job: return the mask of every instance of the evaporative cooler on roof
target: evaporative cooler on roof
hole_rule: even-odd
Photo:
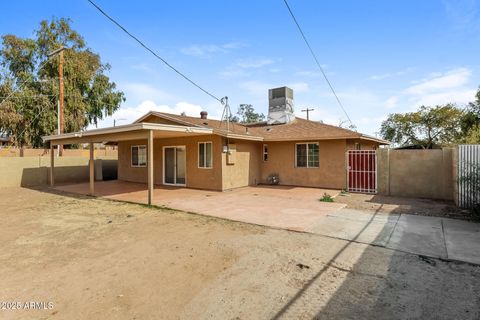
[[[295,119],[294,111],[294,107],[293,90],[287,87],[279,87],[281,88],[269,89],[269,107],[268,118],[267,120],[268,124],[283,124],[291,122]]]

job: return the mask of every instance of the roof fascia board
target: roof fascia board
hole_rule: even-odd
[[[42,138],[44,142],[48,141],[87,137],[101,135],[121,133],[138,130],[151,130],[164,131],[183,132],[187,132],[205,134],[212,134],[213,130],[208,128],[190,127],[171,125],[151,123],[136,123],[132,124],[114,127],[95,129],[82,132],[66,133],[67,134],[44,136]]]
[[[139,123],[143,120],[147,118],[152,115],[163,119],[182,124],[194,127],[203,127],[190,122],[177,119],[178,118],[168,116],[154,111],[151,111],[149,112],[134,122],[135,123]]]

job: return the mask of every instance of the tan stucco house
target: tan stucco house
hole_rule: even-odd
[[[57,144],[90,143],[93,149],[93,143],[114,142],[118,144],[118,180],[146,183],[153,189],[153,184],[172,185],[220,191],[257,184],[270,183],[269,176],[278,176],[279,184],[341,189],[346,187],[346,151],[354,149],[375,149],[387,142],[364,134],[338,127],[295,117],[293,111],[293,91],[286,87],[269,90],[269,112],[267,121],[253,124],[242,124],[209,119],[206,112],[202,112],[198,117],[194,117],[156,112],[149,112],[133,123],[129,125],[44,137],[45,141],[50,141],[52,147]],[[93,180],[91,186],[93,194]]]

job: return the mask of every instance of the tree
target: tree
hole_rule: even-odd
[[[250,104],[240,104],[237,113],[238,117],[233,118],[242,123],[251,123],[263,121],[265,117],[263,113],[256,113],[252,105]]]
[[[461,127],[465,138],[461,142],[465,143],[474,144],[480,144],[480,88],[476,94],[476,99],[474,102],[470,102],[465,109],[465,113],[462,119]]]
[[[65,101],[64,106],[65,132],[80,131],[90,124],[96,124],[106,116],[111,116],[120,106],[121,102],[125,101],[123,92],[116,90],[116,84],[110,80],[106,73],[111,66],[102,62],[99,55],[91,51],[87,46],[82,36],[72,29],[70,19],[57,19],[50,21],[43,20],[33,38],[21,38],[14,35],[3,35],[1,39],[2,43],[0,51],[0,96],[9,98],[0,98],[0,133],[11,136],[16,146],[31,145],[38,148],[43,145],[41,136],[55,133],[57,125],[57,104],[59,91],[58,70],[59,59],[55,56],[48,58],[48,53],[63,46],[67,48],[64,52],[65,57],[64,70],[64,83]]]
[[[386,121],[382,122],[380,133],[383,138],[400,145],[418,145],[425,149],[430,149],[438,145],[446,145],[457,142],[462,136],[461,123],[464,115],[464,111],[451,104],[443,106],[429,107],[421,106],[417,112],[390,114]]]

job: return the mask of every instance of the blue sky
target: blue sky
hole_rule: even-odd
[[[460,105],[473,100],[480,81],[480,2],[472,0],[333,1],[289,0],[290,5],[351,118],[359,131],[373,135],[378,132],[381,121],[390,113],[412,111],[422,104],[433,105],[454,102]],[[259,111],[267,113],[267,92],[269,88],[286,85],[294,89],[296,114],[305,117],[300,110],[307,106],[315,109],[310,118],[337,125],[346,119],[321,75],[300,36],[282,0],[245,1],[116,1],[96,0],[100,6],[172,64],[218,97],[228,96],[234,113],[240,103],[250,103]],[[101,15],[86,1],[46,1],[10,1],[3,4],[3,12],[11,12],[0,19],[0,34],[10,33],[25,37],[30,36],[41,20],[53,17],[69,17],[73,22],[73,27],[83,35],[89,47],[113,67],[108,75],[126,95],[127,100],[113,117],[103,120],[99,126],[111,126],[115,117],[122,124],[132,121],[151,109],[197,116],[202,109],[207,110],[211,118],[220,118],[222,106],[167,68]]]

